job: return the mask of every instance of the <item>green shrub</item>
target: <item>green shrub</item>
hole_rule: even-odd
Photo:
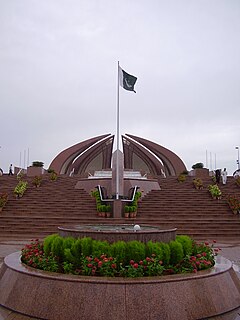
[[[3,208],[6,204],[8,200],[8,194],[6,193],[1,193],[0,196],[0,207]]]
[[[20,180],[17,185],[14,189],[14,194],[19,197],[22,197],[26,190],[27,190],[28,182],[21,180]]]
[[[137,261],[143,260],[145,257],[145,244],[135,240],[127,242],[126,249],[126,260],[128,261],[132,260]]]
[[[73,243],[72,243],[71,247],[67,248],[64,249],[64,254],[66,261],[71,263],[75,265],[76,266],[80,264],[81,262],[82,252],[82,248],[81,239],[73,239]]]
[[[184,256],[189,255],[193,254],[192,253],[192,247],[193,243],[192,239],[188,236],[184,235],[177,235],[176,237],[176,241],[177,241],[182,244]]]
[[[49,177],[50,181],[56,181],[58,177],[57,173],[55,172],[51,172]]]
[[[136,191],[133,201],[132,200],[131,204],[127,205],[124,206],[124,212],[128,213],[129,211],[129,213],[132,212],[137,212],[138,204],[138,200],[140,199],[141,195],[142,195],[140,191]]]
[[[107,241],[93,240],[92,243],[92,251],[91,255],[98,257],[104,254],[108,255],[110,251],[110,245]]]
[[[202,167],[204,167],[203,163],[197,163],[193,165],[192,164],[192,169],[204,168]]]
[[[53,255],[54,256],[58,257],[59,261],[63,261],[64,259],[64,248],[63,244],[64,242],[64,238],[63,238],[59,236],[58,236],[53,239],[51,247],[51,251]]]
[[[76,239],[76,240],[73,244],[71,248],[71,251],[74,256],[80,259],[82,252],[82,243],[81,239]]]
[[[81,243],[82,255],[85,256],[90,256],[92,253],[92,242],[93,240],[89,237],[85,237],[81,239]]]
[[[219,198],[217,197],[221,197],[222,193],[220,189],[217,184],[213,185],[209,185],[208,188],[209,191],[212,196],[212,197],[216,198],[215,197]]]
[[[70,248],[72,247],[76,240],[75,238],[71,237],[67,237],[63,238],[63,249]]]
[[[130,212],[130,209],[131,207],[127,205],[124,206],[124,210],[126,213]]]
[[[63,266],[63,270],[65,274],[69,274],[70,272],[70,274],[74,274],[74,265],[71,263],[64,261]]]
[[[164,265],[168,265],[170,261],[170,256],[171,254],[169,244],[165,243],[159,243],[160,246],[162,250],[162,254],[163,256],[162,260]]]
[[[137,210],[137,205],[134,205],[130,208],[132,208],[132,212],[136,212]]]
[[[170,263],[171,265],[175,265],[177,264],[183,259],[184,255],[183,248],[181,243],[177,241],[170,241],[169,245],[171,254],[170,257]]]
[[[44,165],[44,163],[40,161],[33,161],[32,164],[33,167],[43,167]]]
[[[77,261],[78,261],[77,259],[72,253],[70,248],[66,248],[65,250],[64,248],[64,254],[65,260],[67,263],[71,263],[72,264],[77,265]]]
[[[44,251],[46,255],[50,255],[52,244],[53,240],[60,235],[57,234],[53,234],[48,236],[44,239],[43,245]]]
[[[156,256],[159,260],[163,260],[163,252],[162,247],[159,242],[156,242],[148,241],[146,245],[146,256],[151,257],[152,255],[156,255]]]
[[[126,246],[127,246],[126,242],[122,241],[119,241],[112,243],[110,248],[110,252],[111,256],[112,256],[116,257],[116,259],[118,263],[122,263],[125,262],[126,256]]]
[[[37,187],[39,187],[41,185],[42,181],[42,176],[35,176],[33,179],[32,184]]]
[[[185,182],[186,180],[186,175],[185,174],[182,174],[178,175],[178,179],[177,177],[178,182]]]

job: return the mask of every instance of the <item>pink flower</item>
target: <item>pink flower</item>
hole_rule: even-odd
[[[130,260],[130,264],[133,265],[134,264],[134,260]]]
[[[137,269],[138,267],[138,263],[134,263],[133,266],[133,267]]]

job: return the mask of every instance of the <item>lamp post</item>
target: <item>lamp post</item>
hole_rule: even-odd
[[[237,162],[238,167],[238,171],[240,169],[239,156],[239,147],[238,146],[234,148],[236,149],[238,153],[238,157],[236,162]]]

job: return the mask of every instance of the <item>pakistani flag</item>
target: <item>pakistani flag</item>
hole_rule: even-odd
[[[126,72],[120,67],[119,68],[119,80],[120,86],[124,88],[125,90],[132,91],[136,93],[135,89],[134,91],[134,86],[137,80],[137,77],[134,76],[129,74]]]

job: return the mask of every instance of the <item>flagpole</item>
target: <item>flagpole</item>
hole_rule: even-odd
[[[118,78],[117,83],[117,125],[116,123],[117,129],[117,146],[116,163],[116,199],[119,199],[119,60],[118,63],[118,69],[117,74]]]

